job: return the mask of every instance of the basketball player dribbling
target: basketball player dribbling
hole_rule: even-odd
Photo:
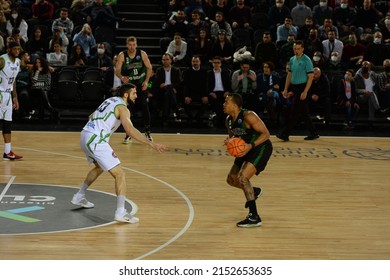
[[[240,156],[236,157],[233,165],[227,177],[227,183],[232,186],[243,190],[246,200],[245,208],[249,208],[249,213],[245,219],[237,223],[237,227],[256,227],[261,226],[262,221],[257,211],[256,200],[262,193],[262,188],[253,187],[250,181],[253,175],[257,175],[264,170],[272,153],[273,148],[270,139],[270,134],[266,126],[256,113],[242,108],[243,101],[242,96],[236,93],[229,93],[226,97],[224,104],[223,103],[224,112],[228,115],[226,119],[226,126],[228,130],[229,137],[225,139],[224,144],[226,145],[232,137],[238,137],[243,139],[247,144],[244,150]]]

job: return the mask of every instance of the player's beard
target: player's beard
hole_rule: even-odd
[[[134,106],[135,105],[135,101],[131,100],[129,96],[127,101],[130,106]]]

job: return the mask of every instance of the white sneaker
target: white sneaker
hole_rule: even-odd
[[[122,141],[122,144],[128,144],[132,142],[132,138],[130,136],[126,136]]]
[[[124,214],[115,214],[115,220],[121,222],[131,223],[131,224],[139,222],[139,218],[133,216],[129,213],[128,212],[124,212]]]
[[[94,204],[90,202],[84,197],[81,198],[81,199],[77,197],[77,194],[75,194],[72,199],[71,202],[72,204],[83,207],[84,208],[93,208],[94,206]]]

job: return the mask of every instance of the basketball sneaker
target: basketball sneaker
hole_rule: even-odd
[[[247,227],[245,228],[253,227],[257,227],[261,226],[262,222],[260,217],[259,215],[255,216],[251,213],[249,213],[247,217],[243,220],[237,223],[237,227]]]
[[[14,154],[11,150],[8,154],[4,153],[3,156],[3,160],[18,160],[23,158],[23,156],[21,156]]]
[[[258,187],[253,187],[254,192],[255,200],[257,200],[257,198],[261,196],[263,192],[262,188]]]
[[[83,207],[84,208],[93,208],[94,206],[94,204],[88,201],[85,197],[86,196],[81,196],[81,197],[76,194],[75,194],[72,199],[71,202],[72,204]]]
[[[122,140],[122,144],[128,144],[132,142],[132,138],[131,137],[126,135],[124,139]]]
[[[146,138],[151,142],[153,142],[153,139],[151,135],[150,131],[147,131],[144,133]]]
[[[115,220],[121,222],[131,223],[131,224],[139,222],[139,218],[133,216],[129,213],[127,212],[125,212],[122,214],[115,213]]]

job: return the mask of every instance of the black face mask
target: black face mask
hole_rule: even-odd
[[[384,67],[385,72],[388,73],[390,72],[390,66],[385,66],[387,67]]]
[[[368,67],[362,67],[361,70],[362,73],[368,73]]]

